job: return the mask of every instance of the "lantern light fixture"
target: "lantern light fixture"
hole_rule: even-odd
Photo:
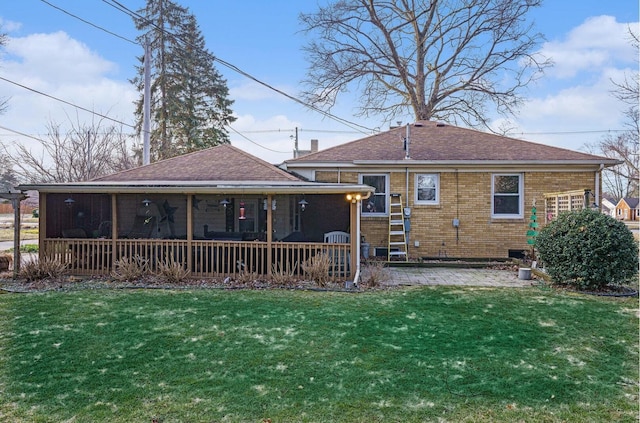
[[[230,203],[230,201],[225,198],[226,199],[221,200],[220,203],[226,210],[227,207]]]
[[[299,205],[301,210],[302,211],[304,212],[309,203],[303,198],[303,199],[298,202]]]
[[[143,201],[142,199],[142,203],[145,207],[149,207],[149,206],[152,202],[152,201],[146,198]]]
[[[65,205],[69,208],[71,208],[75,202],[76,201],[72,198],[70,197],[65,200],[64,201]]]

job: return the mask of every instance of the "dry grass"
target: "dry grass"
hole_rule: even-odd
[[[20,277],[29,281],[36,281],[46,279],[58,279],[65,274],[66,266],[57,260],[48,258],[47,257],[37,260],[31,260],[27,261],[20,266]]]
[[[180,283],[189,278],[191,272],[181,263],[177,262],[172,259],[170,259],[165,262],[160,263],[157,270],[156,275],[163,280],[169,283]]]
[[[147,260],[137,255],[133,257],[124,257],[121,259],[116,261],[115,268],[112,272],[111,276],[119,281],[133,281],[141,278],[149,273],[148,259]]]
[[[330,280],[329,272],[331,265],[331,258],[326,254],[320,254],[311,258],[302,264],[302,269],[307,278],[316,283],[320,287],[326,287]]]

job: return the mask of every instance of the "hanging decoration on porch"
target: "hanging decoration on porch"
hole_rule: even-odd
[[[244,220],[246,219],[245,212],[245,204],[244,202],[240,202],[239,215],[239,220]]]

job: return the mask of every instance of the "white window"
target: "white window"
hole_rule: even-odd
[[[415,204],[439,204],[439,174],[417,174],[415,181]]]
[[[521,174],[494,174],[492,177],[492,207],[491,214],[493,218],[523,218],[524,199],[523,192],[523,178]]]
[[[363,201],[362,210],[363,215],[386,215],[388,209],[389,187],[389,179],[387,174],[359,174],[359,183],[371,186],[376,189],[369,199]]]

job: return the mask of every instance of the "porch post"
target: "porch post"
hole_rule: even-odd
[[[117,205],[117,194],[113,193],[111,195],[111,213],[112,217],[111,234],[111,252],[112,250],[111,259],[111,269],[114,270],[115,268],[118,254],[117,253],[118,226]]]
[[[45,250],[45,241],[47,230],[46,220],[47,220],[47,193],[40,193],[39,197],[38,214],[39,212],[38,223],[38,260],[41,261],[47,252]]]
[[[360,233],[359,235],[358,208],[359,201],[351,201],[350,204],[350,260],[351,265],[349,269],[349,277],[353,277],[355,274],[353,269],[359,269],[359,256],[358,251],[359,239]]]
[[[272,194],[267,194],[267,215],[266,230],[267,252],[267,260],[266,264],[267,270],[267,274],[269,277],[272,273],[272,245],[273,223],[272,225],[273,217],[273,213],[271,205],[273,197]]]
[[[187,194],[187,256],[187,269],[192,269],[193,253],[192,243],[193,239],[193,194]]]
[[[22,193],[14,196],[11,200],[14,211],[14,233],[13,272],[13,280],[17,279],[20,267],[21,262],[20,241],[20,231],[21,227],[20,216],[20,203],[22,198],[24,197]]]

